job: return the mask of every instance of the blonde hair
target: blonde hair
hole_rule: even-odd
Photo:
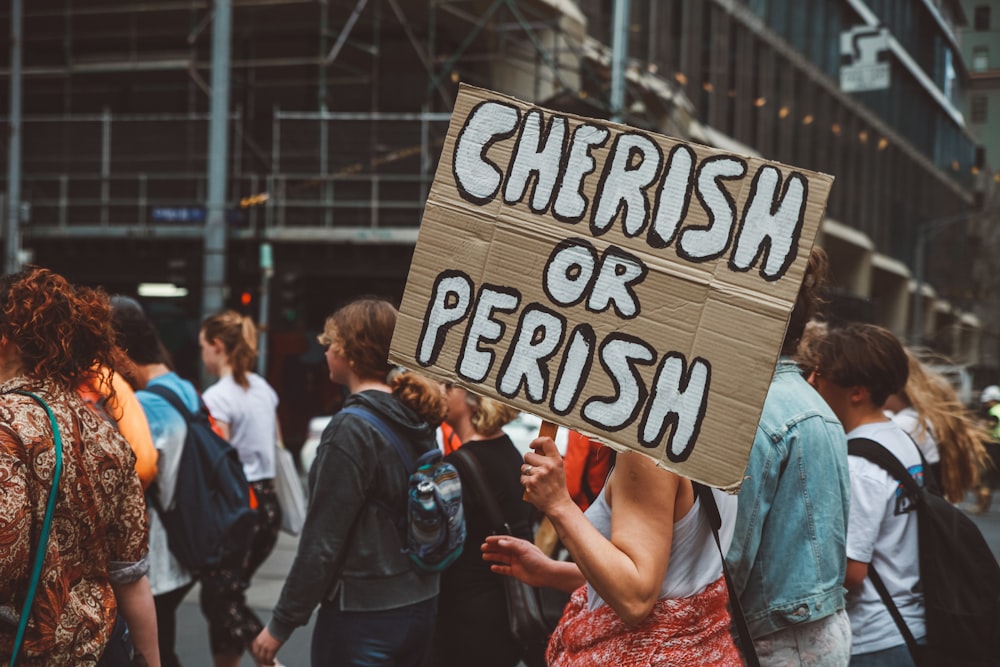
[[[964,496],[965,491],[976,486],[979,481],[979,471],[989,458],[982,441],[989,436],[974,419],[959,399],[954,389],[943,376],[933,372],[919,360],[911,350],[907,349],[906,353],[909,361],[909,378],[900,395],[918,414],[918,438],[930,433],[937,442],[940,459],[940,483],[945,497],[952,502],[959,502]]]
[[[491,436],[499,432],[503,426],[514,420],[519,414],[518,410],[491,398],[479,396],[471,392],[467,392],[465,400],[472,412],[470,420],[473,428],[477,434],[484,436]]]
[[[233,379],[244,388],[249,388],[248,374],[252,371],[257,358],[257,329],[252,319],[232,310],[228,310],[208,317],[202,323],[201,328],[207,341],[211,343],[218,341],[222,344],[233,372]]]

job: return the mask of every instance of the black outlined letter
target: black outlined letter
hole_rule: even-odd
[[[503,173],[498,166],[486,157],[487,150],[495,143],[513,135],[520,119],[520,112],[517,107],[498,101],[484,101],[472,109],[456,139],[452,163],[453,176],[460,195],[469,202],[482,206],[492,201],[500,189]]]
[[[440,273],[435,280],[419,340],[416,358],[417,362],[423,366],[429,366],[435,363],[444,344],[444,333],[456,323],[466,317],[470,308],[473,285],[472,280],[464,273],[455,269]]]
[[[649,448],[656,448],[666,432],[670,430],[665,450],[667,457],[675,463],[683,462],[689,457],[697,440],[706,411],[711,375],[711,367],[708,361],[697,356],[687,370],[684,356],[674,351],[664,356],[654,380],[652,393],[644,414],[639,433],[641,446]]]
[[[772,165],[763,165],[754,176],[729,265],[733,271],[748,271],[763,256],[759,274],[766,280],[773,281],[782,278],[795,259],[804,219],[804,215],[808,192],[808,183],[806,178],[798,172],[792,172],[785,181],[780,197],[775,196],[782,177],[779,170]]]

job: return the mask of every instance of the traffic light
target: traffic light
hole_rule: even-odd
[[[277,277],[277,306],[281,317],[288,321],[295,321],[303,314],[305,305],[305,276],[301,273],[296,271],[280,272]]]

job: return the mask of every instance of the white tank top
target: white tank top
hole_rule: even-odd
[[[674,524],[668,569],[661,587],[659,598],[685,598],[700,593],[722,576],[722,561],[706,516],[701,510],[701,505],[696,496],[694,504],[687,514]],[[723,553],[727,553],[733,537],[737,512],[737,496],[712,489],[721,517],[720,537]],[[603,488],[598,497],[585,513],[586,517],[605,538],[610,539],[611,531],[611,509],[606,500]],[[592,611],[606,603],[588,583],[588,608]]]

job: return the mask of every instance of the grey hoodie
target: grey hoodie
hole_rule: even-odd
[[[324,430],[309,477],[310,500],[306,521],[301,534],[298,550],[267,629],[275,638],[285,641],[296,627],[306,624],[315,606],[328,599],[345,611],[373,611],[393,609],[428,600],[438,595],[440,575],[417,570],[402,550],[400,522],[405,515],[409,477],[395,448],[369,423],[355,415],[337,413]],[[433,429],[389,393],[371,390],[351,395],[344,404],[373,410],[411,446],[413,458],[436,446]]]

